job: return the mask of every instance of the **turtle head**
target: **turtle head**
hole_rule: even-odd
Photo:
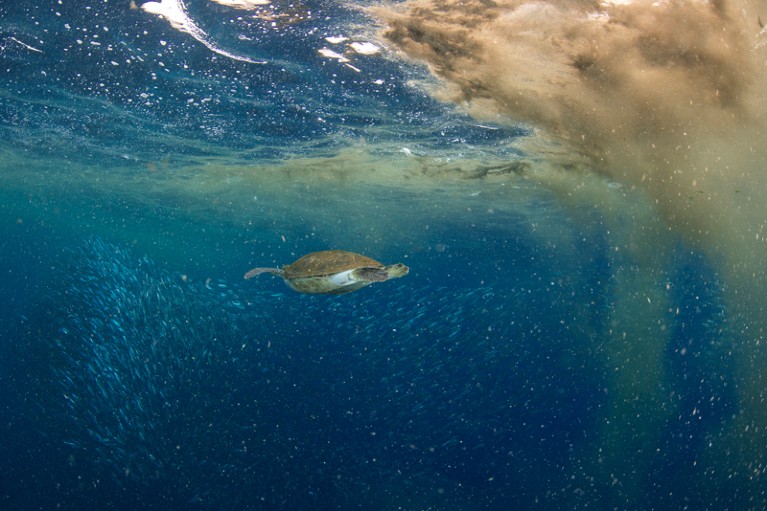
[[[384,268],[387,273],[389,279],[398,278],[407,275],[409,272],[409,268],[405,265],[401,263],[390,265]]]

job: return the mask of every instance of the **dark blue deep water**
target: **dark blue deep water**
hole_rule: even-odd
[[[765,161],[750,140],[764,135],[764,116],[748,125],[742,148],[711,158],[711,168],[733,169],[732,188],[670,196],[659,190],[653,160],[626,153],[626,161],[647,162],[646,174],[634,179],[632,164],[591,165],[582,152],[519,143],[537,137],[536,124],[478,112],[431,91],[454,70],[405,58],[384,34],[373,2],[231,2],[204,0],[150,2],[64,0],[48,3],[0,2],[0,510],[337,510],[764,509],[767,504],[766,302]],[[341,296],[298,294],[272,275],[245,281],[241,276],[255,265],[280,267],[309,252],[336,248],[363,253],[387,264],[402,262],[411,268],[409,275]],[[496,20],[496,3],[468,2],[470,15]],[[465,58],[449,39],[426,39],[442,54]],[[412,34],[429,33],[428,15]]]

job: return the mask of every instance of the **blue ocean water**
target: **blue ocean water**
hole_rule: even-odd
[[[527,55],[507,52],[498,66],[479,35],[492,26],[512,35],[537,4],[505,2],[397,3],[318,1],[276,2],[208,0],[147,2],[61,0],[53,4],[0,3],[0,272],[0,428],[0,509],[153,509],[256,510],[763,509],[767,502],[764,382],[766,274],[763,98],[748,95],[763,84],[763,67],[738,61],[743,85],[712,79],[723,104],[702,102],[687,117],[685,89],[621,89],[634,73],[619,69],[597,52],[569,66],[605,84],[571,98],[540,92],[541,112],[517,102],[514,61]],[[301,295],[268,274],[246,282],[242,275],[252,267],[287,265],[305,253],[328,249],[355,250],[385,263],[407,263],[409,275],[341,296]],[[672,31],[638,41],[656,73],[707,79],[721,70],[721,62]],[[578,7],[585,23],[635,23],[664,6],[603,4]],[[574,26],[558,19],[562,3],[550,1],[546,17],[578,47]],[[747,56],[759,62],[766,46],[763,29]],[[521,76],[532,96],[544,81]],[[678,7],[693,21],[701,2]],[[450,23],[474,30],[457,38]],[[727,94],[740,90],[743,104]]]

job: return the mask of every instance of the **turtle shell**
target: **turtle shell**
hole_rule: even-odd
[[[297,279],[329,275],[364,267],[377,267],[382,268],[383,266],[380,262],[356,253],[338,250],[329,250],[310,253],[302,257],[293,263],[283,268],[285,279]]]

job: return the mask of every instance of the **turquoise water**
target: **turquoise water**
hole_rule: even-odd
[[[0,4],[0,272],[0,410],[0,508],[5,509],[762,509],[766,506],[765,301],[767,294],[764,63],[765,33],[755,19],[767,19],[759,4],[649,4],[361,2],[240,3],[210,0],[147,2],[64,1],[51,5]],[[300,295],[269,274],[245,281],[242,274],[254,266],[280,267],[311,251],[340,248],[411,267],[409,275],[341,296]]]

